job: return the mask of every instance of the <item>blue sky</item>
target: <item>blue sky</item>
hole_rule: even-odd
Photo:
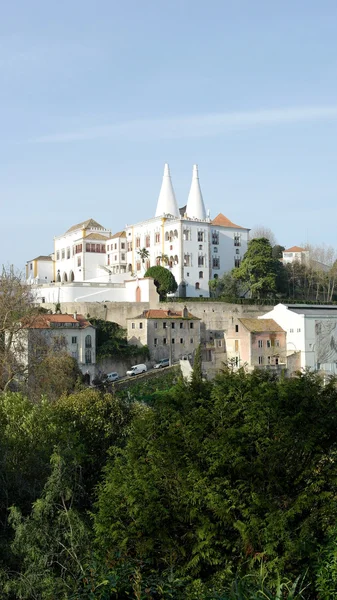
[[[198,164],[205,204],[213,217],[220,211],[237,223],[249,227],[262,224],[273,230],[279,243],[288,246],[305,242],[336,245],[337,205],[337,4],[335,0],[209,0],[170,0],[78,1],[15,0],[2,3],[0,25],[0,196],[1,210],[0,263],[12,263],[20,269],[28,259],[53,251],[53,235],[59,235],[75,223],[92,217],[114,231],[154,215],[165,161],[169,163],[179,206],[186,204],[194,162]]]

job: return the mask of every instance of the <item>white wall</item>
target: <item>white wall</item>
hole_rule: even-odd
[[[295,352],[300,351],[301,353],[301,369],[309,368],[314,369],[316,368],[316,364],[314,348],[314,331],[305,316],[292,311],[282,304],[277,304],[273,310],[258,318],[273,318],[287,333],[287,350]]]
[[[32,286],[32,291],[36,302],[56,304],[57,303],[82,302],[136,302],[136,291],[138,286],[140,289],[140,302],[150,302],[155,305],[158,301],[158,295],[152,278],[140,279],[136,278],[122,283],[103,283],[75,282],[71,284],[56,284],[36,286]]]

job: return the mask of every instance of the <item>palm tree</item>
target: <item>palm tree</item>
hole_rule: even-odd
[[[162,254],[158,256],[157,259],[158,260],[163,264],[161,265],[167,265],[169,263],[169,259],[168,255],[164,254]]]
[[[144,271],[144,265],[145,261],[149,258],[150,254],[148,250],[146,248],[142,248],[137,251],[137,253],[142,262],[143,268]]]

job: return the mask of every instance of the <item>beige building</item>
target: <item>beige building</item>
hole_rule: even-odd
[[[165,358],[169,358],[173,362],[180,359],[185,356],[193,355],[200,342],[200,319],[194,316],[184,307],[183,311],[178,311],[158,309],[153,309],[147,310],[137,317],[127,319],[127,330],[128,342],[141,347],[147,345],[149,349],[151,359],[155,361]]]
[[[278,371],[281,367],[286,368],[286,331],[272,319],[244,318],[233,319],[228,329],[226,336],[227,359],[229,364],[232,364],[235,368],[244,367],[250,370],[257,368],[265,368]]]
[[[67,314],[40,314],[35,317],[27,324],[25,324],[17,335],[20,337],[24,351],[20,353],[20,358],[26,363],[29,372],[29,367],[32,357],[36,355],[37,346],[41,343],[41,349],[45,343],[51,348],[60,349],[65,349],[78,363],[79,367],[83,374],[89,373],[91,381],[95,374],[96,356],[96,329],[84,316],[74,313],[73,315]]]

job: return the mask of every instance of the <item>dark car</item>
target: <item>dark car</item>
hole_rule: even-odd
[[[163,359],[154,365],[155,370],[156,369],[167,367],[169,366],[169,359]]]

